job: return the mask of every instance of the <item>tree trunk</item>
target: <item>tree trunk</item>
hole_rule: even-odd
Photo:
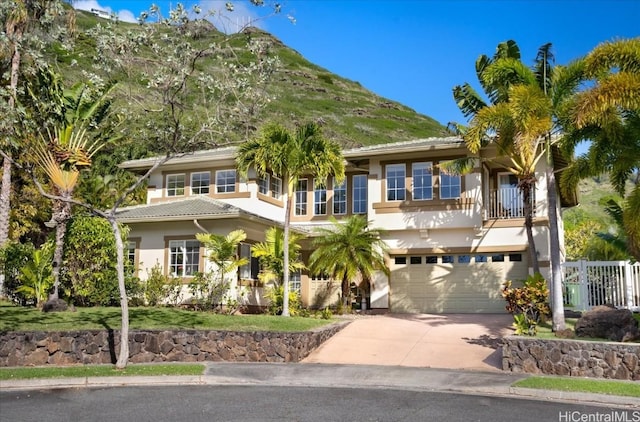
[[[550,247],[551,274],[552,306],[552,331],[556,332],[566,329],[563,300],[562,281],[562,271],[560,255],[560,244],[558,223],[557,202],[558,202],[557,195],[554,169],[551,162],[547,167],[547,189],[549,213]]]
[[[124,267],[124,246],[120,229],[114,215],[110,215],[109,219],[115,239],[116,247],[118,284],[120,296],[121,310],[120,350],[116,364],[116,369],[125,369],[127,365],[129,356],[129,322],[128,301],[125,284]]]
[[[53,293],[49,296],[49,300],[58,300],[59,298],[60,272],[64,253],[64,240],[68,221],[71,216],[71,205],[69,202],[55,201],[53,208],[53,215],[52,220],[56,223],[55,243],[55,247],[52,266],[52,272],[54,283],[54,288]],[[59,194],[65,198],[71,199],[71,195],[66,192]]]
[[[0,190],[0,247],[3,247],[8,240],[9,236],[10,201],[11,189],[11,177],[12,165],[10,159],[10,151],[5,151],[9,158],[4,158],[3,162],[2,179]],[[4,296],[4,283],[5,277],[4,272],[0,272],[0,298]]]
[[[286,197],[284,199],[286,204],[284,228],[283,229],[283,252],[284,256],[283,269],[283,305],[282,316],[288,317],[290,316],[289,305],[289,250],[289,241],[290,221],[292,206],[291,195],[292,197],[292,183],[288,182],[287,192],[285,193]]]
[[[350,296],[351,296],[349,279],[347,278],[346,271],[345,272],[344,276],[343,274],[342,285],[342,295],[343,309],[347,312],[351,311],[350,310]]]
[[[528,242],[531,263],[534,273],[540,273],[540,269],[538,260],[537,251],[533,234],[533,216],[532,197],[531,193],[532,189],[532,182],[529,180],[523,180],[519,182],[519,187],[522,193],[523,197],[525,224],[525,226]]]

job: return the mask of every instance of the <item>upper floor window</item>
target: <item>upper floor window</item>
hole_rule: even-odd
[[[413,183],[412,196],[413,200],[429,200],[433,198],[432,175],[432,163],[427,162],[412,163],[412,177]]]
[[[269,174],[265,174],[264,176],[259,177],[258,182],[258,190],[260,194],[267,195],[269,191],[270,182],[270,178]]]
[[[353,184],[353,214],[365,214],[367,211],[367,175],[354,175],[352,180]]]
[[[339,185],[334,184],[333,189],[333,214],[338,215],[347,214],[347,184],[346,179]]]
[[[297,184],[295,194],[295,216],[307,215],[307,201],[308,179],[300,179]]]
[[[320,184],[316,181],[314,181],[314,215],[327,215],[327,194],[326,187]]]
[[[440,174],[440,199],[455,199],[460,197],[461,193],[461,179],[460,175],[447,174],[442,172]]]
[[[400,201],[405,200],[406,192],[406,170],[404,164],[392,164],[386,166],[386,179],[387,201]]]
[[[167,196],[181,196],[185,194],[185,174],[174,174],[170,175],[167,175],[166,179],[167,183]]]
[[[271,196],[276,199],[281,199],[282,193],[282,179],[278,177],[274,176],[271,176],[271,181],[270,186],[271,192]]]
[[[201,172],[197,173],[191,173],[191,190],[192,194],[196,195],[201,194],[208,194],[210,189],[210,172]]]
[[[217,193],[224,193],[235,192],[236,174],[236,169],[230,169],[228,170],[222,170],[216,171],[216,189]]]
[[[192,276],[199,271],[199,252],[200,242],[196,240],[173,240],[169,242],[169,271],[174,276],[181,277]]]

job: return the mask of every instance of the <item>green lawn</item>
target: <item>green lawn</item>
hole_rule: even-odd
[[[130,329],[189,329],[237,331],[261,331],[292,332],[305,331],[329,324],[331,320],[297,317],[286,318],[277,316],[261,315],[225,315],[161,307],[134,307],[129,310]],[[20,307],[5,302],[0,304],[0,332],[13,331],[58,331],[108,329],[119,329],[121,325],[121,313],[119,307],[78,308],[73,312],[44,313],[34,308]]]
[[[206,366],[202,364],[175,364],[130,364],[123,370],[118,370],[112,365],[93,365],[58,367],[28,367],[0,368],[0,380],[55,378],[72,377],[76,378],[114,376],[151,376],[174,375],[202,375]]]
[[[517,387],[554,390],[572,392],[579,392],[603,394],[622,396],[640,397],[640,383],[635,382],[593,379],[554,377],[529,377],[513,384],[513,387]]]

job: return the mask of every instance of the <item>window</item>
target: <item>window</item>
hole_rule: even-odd
[[[185,185],[185,174],[175,174],[171,175],[167,175],[167,196],[183,196],[185,192],[184,193]]]
[[[492,255],[492,262],[504,262],[505,258],[504,254],[494,254],[496,255]]]
[[[301,272],[302,271],[299,270],[292,272],[291,271],[289,283],[289,287],[290,291],[295,292],[300,292],[301,288]]]
[[[169,270],[172,275],[180,277],[192,276],[199,271],[199,251],[200,243],[196,240],[176,240],[172,241],[169,241]]]
[[[422,257],[420,256],[411,256],[410,259],[410,264],[421,264],[422,262]]]
[[[307,191],[308,183],[307,179],[300,179],[298,181],[295,193],[295,216],[307,215]]]
[[[521,262],[522,260],[522,254],[516,253],[512,253],[514,254],[509,254],[509,261],[512,262]]]
[[[334,184],[333,191],[333,214],[338,215],[346,214],[347,210],[347,185],[346,179],[339,185]]]
[[[259,177],[258,181],[258,185],[259,193],[265,195],[267,195],[269,191],[270,183],[270,177],[267,173],[263,176]]]
[[[442,256],[442,263],[445,264],[453,264],[454,262],[454,257],[451,255],[446,255]]]
[[[314,183],[314,215],[327,215],[327,195],[326,186],[319,184],[317,180]]]
[[[413,189],[412,196],[413,200],[429,200],[433,198],[432,177],[432,164],[429,162],[412,163],[412,171]]]
[[[136,259],[136,241],[128,241],[127,246],[127,258],[131,266],[135,268]]]
[[[392,165],[386,165],[387,201],[398,201],[405,200],[405,164],[394,164]]]
[[[461,189],[461,179],[460,175],[452,175],[441,172],[440,175],[440,199],[455,199],[460,197]]]
[[[260,270],[258,258],[252,256],[251,251],[251,245],[246,243],[241,243],[239,247],[240,251],[240,257],[245,258],[249,261],[248,263],[239,267],[239,273],[240,279],[247,280],[255,280],[258,278],[259,268]]]
[[[480,255],[476,255],[475,258],[475,262],[478,263],[486,263],[487,261],[487,256],[482,254]]]
[[[210,182],[210,172],[201,172],[199,173],[191,173],[191,190],[192,194],[196,195],[203,194],[208,194],[210,187],[209,188]]]
[[[399,257],[395,257],[394,260],[395,265],[405,265],[406,263],[406,257],[402,256],[397,256]]]
[[[436,256],[427,256],[425,260],[425,263],[428,264],[437,264],[438,262],[438,257]]]
[[[469,255],[459,255],[458,258],[458,263],[462,264],[466,264],[471,262],[471,256]]]
[[[367,211],[367,175],[353,175],[353,214],[365,214]]]
[[[216,189],[217,193],[224,193],[235,192],[236,174],[236,169],[231,169],[229,170],[224,170],[216,171]]]
[[[282,194],[282,179],[278,177],[274,176],[271,176],[271,182],[270,186],[271,190],[271,196],[276,199],[280,199]]]

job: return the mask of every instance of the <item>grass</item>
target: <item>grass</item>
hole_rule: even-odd
[[[123,370],[117,370],[113,365],[93,365],[58,367],[28,367],[0,368],[0,380],[32,379],[49,378],[66,378],[70,377],[74,378],[97,377],[120,376],[135,376],[200,375],[204,373],[205,365],[199,364],[142,364],[138,365],[129,365]]]
[[[634,382],[590,379],[555,377],[530,377],[525,379],[518,381],[511,386],[516,387],[553,390],[559,391],[592,393],[621,396],[640,397],[640,383]]]
[[[163,307],[134,307],[129,310],[130,329],[189,329],[206,330],[295,332],[306,331],[329,324],[332,320],[296,317],[285,318],[277,316],[261,315],[225,315]],[[15,331],[62,331],[120,329],[121,323],[120,307],[105,307],[79,308],[74,312],[44,313],[34,308],[19,307],[5,302],[0,304],[0,332]]]

